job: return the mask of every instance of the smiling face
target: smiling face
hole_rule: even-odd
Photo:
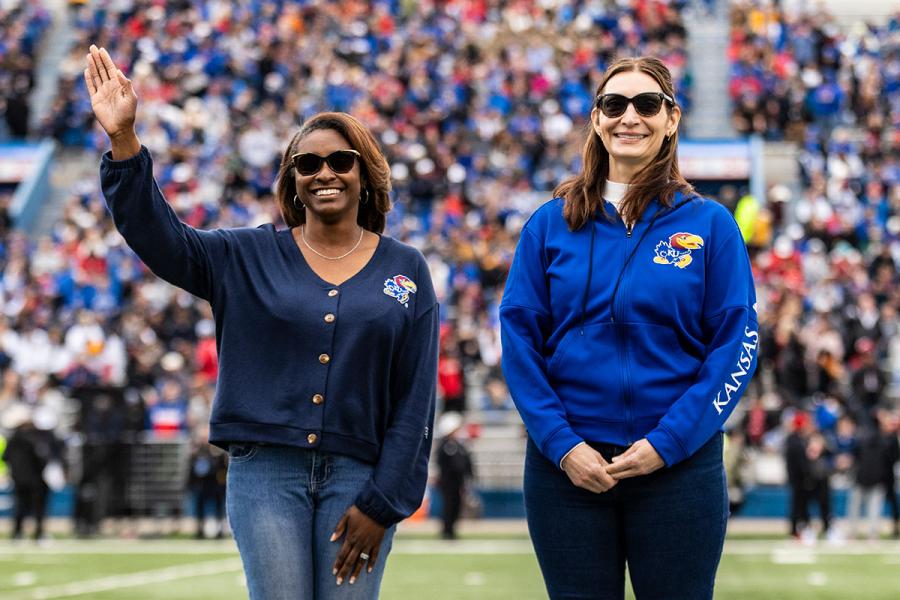
[[[333,172],[327,162],[323,162],[318,172],[312,175],[303,175],[293,170],[298,199],[306,206],[307,219],[316,218],[327,223],[334,223],[348,218],[356,223],[361,189],[360,164],[358,158],[349,172],[342,174]],[[349,150],[353,148],[341,134],[332,129],[318,129],[310,133],[297,143],[293,153],[313,153],[323,157],[339,150]]]
[[[655,116],[647,117],[639,114],[632,103],[629,103],[623,115],[614,118],[606,117],[599,108],[594,107],[591,117],[594,130],[600,138],[609,155],[609,180],[621,183],[630,183],[633,176],[656,157],[667,135],[671,135],[677,128],[681,113],[677,106],[671,107],[666,102]],[[662,88],[652,76],[639,71],[627,71],[616,74],[608,80],[601,93],[620,94],[630,98],[645,92],[663,92]]]

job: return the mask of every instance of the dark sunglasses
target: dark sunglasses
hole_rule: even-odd
[[[623,95],[614,93],[600,94],[597,98],[596,105],[606,117],[614,118],[623,115],[627,109],[629,103],[633,104],[638,114],[645,117],[652,117],[658,114],[661,109],[664,100],[674,107],[674,99],[662,92],[646,92],[634,96],[630,98]]]
[[[291,157],[294,169],[302,175],[308,176],[317,174],[321,169],[323,162],[327,163],[332,172],[339,174],[345,174],[351,171],[360,153],[354,150],[338,150],[324,157],[314,153],[300,153],[296,154]]]

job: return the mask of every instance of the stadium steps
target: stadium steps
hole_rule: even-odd
[[[728,94],[729,67],[727,53],[729,34],[728,10],[719,6],[713,14],[707,14],[701,9],[693,8],[686,21],[688,32],[688,63],[693,74],[691,96],[693,104],[690,113],[685,119],[685,128],[686,138],[694,140],[711,139],[730,139],[737,136],[731,124],[731,103]]]
[[[862,22],[878,24],[886,23],[892,13],[897,11],[898,7],[896,2],[881,0],[822,0],[822,4],[827,12],[831,14],[842,27],[847,27]],[[809,2],[805,0],[786,0],[781,4],[786,11],[809,10]]]
[[[55,226],[61,221],[66,203],[72,196],[91,193],[95,193],[99,185],[99,161],[94,152],[79,148],[63,148],[57,152],[51,174],[51,192],[44,202],[29,232],[29,236],[36,237],[50,234]]]
[[[480,436],[469,441],[478,487],[482,489],[521,489],[526,441],[523,427],[520,423],[513,425],[490,425],[482,427]]]
[[[44,0],[41,4],[52,16],[51,24],[37,49],[38,58],[35,75],[35,84],[30,101],[31,110],[29,120],[30,131],[37,131],[51,109],[57,90],[61,66],[75,38],[75,30],[72,25],[67,0]]]

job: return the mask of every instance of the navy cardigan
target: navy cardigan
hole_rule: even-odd
[[[151,155],[145,146],[136,156],[115,162],[107,152],[101,160],[101,185],[115,223],[127,243],[157,276],[209,302],[214,314],[220,367],[210,426],[210,442],[221,447],[240,441],[290,445],[347,455],[375,465],[374,475],[355,500],[358,508],[386,527],[415,512],[424,494],[434,415],[439,327],[439,312],[427,264],[419,251],[383,235],[373,256],[361,271],[339,286],[328,284],[309,267],[289,230],[277,230],[272,226],[201,231],[180,222],[153,179]]]

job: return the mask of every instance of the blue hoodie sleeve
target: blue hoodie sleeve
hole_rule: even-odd
[[[711,438],[723,425],[745,390],[756,368],[759,342],[754,283],[748,254],[737,226],[729,216],[732,232],[711,252],[707,269],[706,286],[703,308],[703,329],[707,344],[707,353],[694,383],[672,405],[656,427],[646,437],[669,467],[689,457]]]
[[[392,385],[393,409],[373,475],[354,501],[357,508],[383,526],[388,527],[411,515],[421,504],[427,481],[436,399],[436,388],[440,314],[425,260],[421,258],[417,279],[420,295],[428,298],[398,353],[396,377]]]
[[[168,282],[206,300],[212,299],[216,274],[222,268],[227,247],[225,235],[220,231],[199,231],[181,222],[162,194],[152,174],[152,159],[148,149],[143,146],[137,155],[120,161],[113,160],[109,151],[102,156],[100,169],[101,187],[116,226],[128,245],[156,275]]]
[[[561,401],[549,383],[543,349],[551,326],[551,318],[548,286],[546,278],[547,263],[541,239],[526,225],[522,231],[507,281],[500,309],[502,355],[502,368],[513,399],[530,435],[545,456],[558,465],[567,452],[583,441],[572,429],[566,417],[566,412]]]

